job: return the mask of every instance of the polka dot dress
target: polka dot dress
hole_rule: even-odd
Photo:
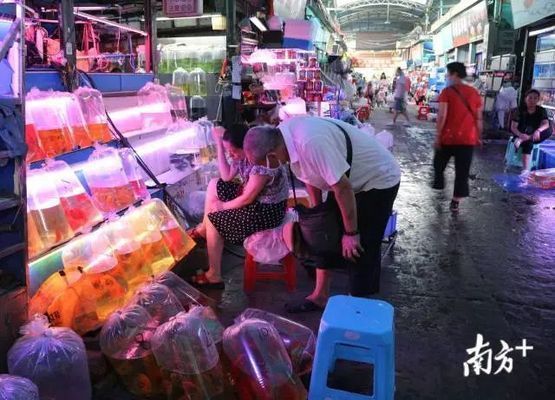
[[[269,204],[261,203],[257,201],[241,208],[213,212],[208,214],[208,218],[223,238],[230,243],[242,245],[245,239],[249,236],[257,232],[274,228],[280,225],[284,218],[286,210],[286,201]],[[230,201],[239,196],[242,192],[242,185],[235,182],[226,182],[220,179],[217,184],[217,194],[219,199],[224,202]]]

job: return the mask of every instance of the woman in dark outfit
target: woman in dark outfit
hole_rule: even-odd
[[[548,117],[547,112],[544,107],[538,106],[540,95],[539,90],[531,89],[525,94],[525,103],[515,115],[511,124],[511,132],[515,135],[513,139],[514,143],[516,149],[522,148],[523,173],[525,173],[530,170],[530,162],[533,145],[540,143],[548,139],[552,134]]]

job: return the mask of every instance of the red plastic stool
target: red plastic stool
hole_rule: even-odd
[[[244,268],[244,291],[247,293],[251,293],[255,287],[256,281],[263,280],[271,280],[284,281],[289,292],[295,291],[297,281],[296,276],[296,269],[295,258],[290,252],[282,261],[283,270],[278,272],[262,272],[258,270],[257,262],[254,259],[251,254],[246,253]]]
[[[357,119],[361,122],[365,122],[366,121],[370,118],[371,110],[369,106],[362,106],[358,108],[356,112]]]
[[[421,106],[418,108],[418,112],[417,119],[420,120],[426,120],[429,118],[427,117],[430,111],[430,108],[427,106]]]

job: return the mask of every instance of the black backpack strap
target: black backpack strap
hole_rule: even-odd
[[[352,141],[350,137],[346,130],[339,124],[331,120],[327,120],[329,121],[340,129],[344,135],[346,143],[347,153],[346,161],[349,165],[349,170],[345,174],[349,179],[352,165],[353,153]],[[290,165],[288,168],[289,172],[289,176],[291,183],[295,205],[298,204],[297,200],[295,184],[294,182],[295,178],[293,174]]]
[[[455,86],[450,86],[450,87],[457,95],[463,103],[469,112],[474,123],[476,128],[477,134],[478,136],[482,135],[478,128],[478,122],[476,118],[475,112],[472,109],[468,101]]]
[[[346,160],[349,165],[349,169],[345,174],[348,178],[350,177],[351,167],[352,167],[353,151],[352,142],[350,137],[346,130],[339,124],[331,120],[328,120],[336,126],[341,130],[345,137],[347,151],[347,155]]]

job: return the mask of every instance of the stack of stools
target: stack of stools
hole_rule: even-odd
[[[296,287],[296,265],[294,256],[290,253],[281,261],[282,264],[280,270],[276,272],[270,271],[260,271],[258,267],[258,263],[254,260],[253,256],[247,252],[246,254],[244,268],[244,290],[247,294],[253,292],[257,281],[262,280],[270,280],[285,281],[288,292],[293,292]]]
[[[309,400],[393,400],[395,387],[394,336],[394,309],[390,304],[382,301],[340,295],[330,298],[322,317],[318,336],[310,386]],[[334,371],[336,360],[343,360],[359,362],[373,365],[373,393],[369,396],[357,393],[351,393],[341,390],[329,388],[327,384],[329,373]]]

